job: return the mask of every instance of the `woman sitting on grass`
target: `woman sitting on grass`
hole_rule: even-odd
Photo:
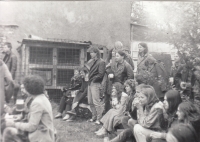
[[[164,118],[163,117],[163,108],[162,104],[157,97],[157,96],[152,86],[148,85],[142,85],[141,88],[140,92],[136,92],[139,97],[139,102],[136,106],[138,110],[137,112],[137,116],[138,116],[137,120],[139,124],[137,124],[134,126],[134,130],[133,130],[135,138],[137,142],[144,142],[146,141],[146,137],[152,132],[152,130],[160,132],[162,129],[161,125]]]
[[[126,107],[128,103],[129,99],[129,95],[123,92],[122,93],[122,88],[123,90],[121,83],[117,82],[113,84],[112,91],[112,104],[113,108],[108,111],[103,117],[100,121],[104,124],[103,125],[101,129],[96,132],[95,133],[99,136],[107,134],[107,132],[111,132],[114,128],[116,126],[120,123],[120,119],[116,119],[124,115],[125,110],[126,112]],[[129,89],[130,91],[132,90],[130,89]],[[126,88],[127,90],[127,87]]]
[[[105,114],[101,120],[102,124],[103,122],[103,127],[98,131],[96,133],[98,136],[103,135],[107,133],[107,131],[110,132],[117,126],[121,124],[121,120],[125,115],[125,113],[128,113],[130,111],[132,102],[134,98],[135,92],[135,81],[132,79],[128,79],[130,80],[125,81],[124,86],[125,84],[126,93],[123,92],[121,93],[121,89],[118,93],[119,93],[118,96],[119,96],[117,101],[119,102],[114,106],[116,107],[110,110]],[[112,96],[116,94],[115,93],[116,84],[119,84],[120,85],[120,83],[115,83],[113,85]],[[120,95],[121,97],[121,99],[120,100]],[[121,95],[119,94],[123,94]]]
[[[166,92],[165,95],[163,104],[164,110],[165,123],[163,124],[166,126],[164,126],[167,131],[172,125],[173,127],[173,125],[178,123],[177,120],[177,115],[176,115],[179,104],[182,102],[180,94],[177,90],[170,90]],[[152,139],[152,142],[165,142],[166,140],[166,132],[164,131],[162,132],[153,132],[151,133],[149,138]]]

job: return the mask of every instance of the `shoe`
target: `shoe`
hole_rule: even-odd
[[[75,116],[71,116],[70,118],[65,121],[70,122],[71,122],[75,120]]]
[[[62,118],[62,114],[57,114],[55,117],[55,119]]]
[[[96,119],[92,119],[94,118],[90,119],[89,118],[88,122],[95,122]]]
[[[96,134],[102,131],[103,129],[103,128],[102,126],[100,130],[99,128],[99,130],[94,132]]]
[[[97,121],[96,119],[95,124],[100,125],[101,123],[98,119]]]
[[[107,134],[107,131],[103,130],[105,131],[102,131],[98,133],[95,134],[98,136],[102,136]]]
[[[69,114],[65,114],[67,115],[62,119],[65,120],[66,120],[70,118],[70,115]]]

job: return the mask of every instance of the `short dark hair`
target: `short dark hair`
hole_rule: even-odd
[[[88,49],[88,52],[92,52],[97,53],[97,58],[98,58],[102,57],[100,56],[100,52],[98,48],[98,47],[89,46],[91,47]]]
[[[37,75],[32,75],[25,77],[25,79],[23,81],[24,86],[27,92],[31,94],[32,95],[36,95],[43,94],[44,90],[44,88],[45,84],[43,79],[41,79],[43,78]]]
[[[125,58],[126,57],[126,53],[122,50],[119,50],[117,53],[121,56],[123,56]]]
[[[12,44],[10,42],[6,42],[3,44],[4,46],[7,45],[8,47],[8,48],[12,49]]]

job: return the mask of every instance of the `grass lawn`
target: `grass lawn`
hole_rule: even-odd
[[[93,123],[87,122],[87,120],[83,118],[79,118],[79,116],[75,121],[71,122],[64,121],[61,119],[54,119],[54,125],[57,130],[57,135],[58,139],[57,142],[103,142],[103,137],[100,137],[96,136],[94,132],[98,130],[101,126],[96,125]],[[55,116],[57,112],[58,108],[58,104],[52,102],[53,114]]]

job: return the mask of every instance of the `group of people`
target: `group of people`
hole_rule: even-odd
[[[173,65],[170,80],[163,64],[157,61],[148,51],[148,47],[146,43],[138,43],[138,59],[136,76],[134,73],[134,64],[132,58],[125,50],[122,43],[118,41],[111,50],[107,60],[101,59],[101,55],[99,49],[91,46],[89,50],[91,58],[82,68],[74,70],[74,76],[72,77],[70,87],[62,88],[63,94],[58,109],[58,113],[55,118],[62,118],[66,121],[74,121],[77,115],[77,109],[81,103],[88,103],[92,116],[88,121],[97,125],[101,125],[100,129],[94,133],[98,136],[109,136],[117,131],[117,135],[106,141],[113,142],[122,142],[126,141],[143,142],[199,142],[200,139],[198,133],[200,129],[200,112],[198,108],[191,98],[193,92],[190,88],[191,93],[185,93],[187,86],[188,79],[182,80],[185,78],[185,68],[186,64],[179,60],[175,62],[175,67]],[[21,85],[21,90],[24,100],[24,106],[23,113],[18,113],[17,108],[12,109],[5,105],[1,107],[1,116],[6,113],[13,114],[18,114],[16,118],[6,118],[1,120],[1,131],[3,138],[3,142],[16,141],[20,142],[29,141],[31,142],[36,141],[46,142],[55,141],[55,129],[53,123],[53,119],[52,108],[45,90],[45,85],[43,79],[38,76],[26,76]],[[13,81],[11,73],[6,65],[1,60],[0,65],[4,73],[0,74],[1,79],[0,82],[3,87],[6,79],[8,83]],[[199,82],[194,73],[192,81]],[[188,94],[189,99],[185,99],[181,96]],[[6,96],[4,88],[0,91]],[[65,110],[66,114],[62,115]],[[171,87],[168,86],[171,82]]]
[[[134,64],[131,57],[124,49],[122,43],[118,41],[113,49],[111,49],[107,60],[105,61],[100,58],[100,51],[95,47],[89,48],[91,58],[85,66],[79,70],[75,70],[75,75],[71,80],[71,87],[64,89],[65,94],[62,98],[59,107],[58,113],[54,118],[62,118],[66,121],[74,121],[77,114],[75,108],[85,100],[88,104],[92,113],[92,118],[87,121],[103,126],[99,130],[94,133],[98,136],[103,136],[111,134],[117,130],[121,132],[109,142],[123,142],[127,140],[132,140],[137,142],[152,141],[160,142],[164,141],[173,142],[190,142],[188,141],[195,142],[199,141],[197,133],[200,127],[199,124],[200,116],[198,107],[192,103],[190,99],[184,99],[182,95],[186,95],[190,98],[191,97],[190,93],[186,94],[182,93],[187,89],[182,85],[187,82],[187,79],[183,80],[185,73],[184,71],[186,64],[176,64],[180,59],[175,60],[175,64],[172,68],[170,76],[166,71],[165,66],[154,58],[148,51],[148,47],[146,43],[139,43],[138,46],[139,51],[138,56],[137,71],[134,78]],[[65,109],[66,111],[66,116],[62,116]],[[75,94],[73,99],[72,94]],[[82,78],[82,81],[78,78]]]

